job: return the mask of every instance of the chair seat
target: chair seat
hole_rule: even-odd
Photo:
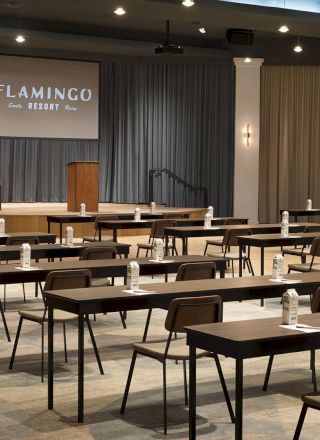
[[[320,409],[320,394],[318,393],[310,393],[302,396],[302,401],[308,405],[309,405],[318,409]]]
[[[137,246],[139,248],[151,250],[153,249],[153,244],[145,243],[138,243]],[[168,244],[168,249],[172,249],[173,248],[173,244],[168,243],[170,244]],[[165,245],[164,246],[165,248]]]
[[[36,310],[22,310],[24,309],[19,310],[19,314],[22,318],[29,319],[33,321],[42,322],[45,309],[44,308],[40,309]],[[61,322],[72,321],[77,319],[77,315],[71,313],[56,309],[54,309],[54,321],[57,322]],[[47,322],[47,315],[46,313],[45,322]]]
[[[212,240],[206,240],[207,245],[213,245],[222,246],[223,238],[224,237],[219,238],[218,236],[216,239]]]
[[[82,241],[95,242],[99,242],[99,237],[97,236],[85,236],[81,238],[84,240]],[[101,241],[112,241],[112,237],[108,236],[102,236],[101,239]]]
[[[91,280],[91,286],[95,287],[99,287],[110,286],[110,280],[106,278],[95,278]]]
[[[239,260],[239,253],[235,252],[234,253],[230,252],[225,252],[227,253],[221,252],[219,253],[207,253],[207,256],[214,257],[223,257],[230,260]],[[243,253],[242,256],[243,260],[248,259],[247,255]]]
[[[303,255],[310,255],[310,248],[305,248],[302,252],[302,248],[289,248],[287,249],[283,249],[282,253],[284,254],[300,256]]]
[[[294,270],[300,272],[309,272],[310,270],[310,263],[304,263],[302,264],[289,264],[288,267],[289,270]],[[313,265],[311,269],[312,272],[315,272],[320,271],[320,265]]]
[[[164,357],[164,354],[167,343],[167,339],[163,340],[140,343],[133,344],[133,347],[137,352],[151,357],[160,359]],[[186,338],[180,338],[182,339],[172,340],[170,344],[169,349],[167,356],[167,359],[178,360],[189,360],[189,347],[186,343]],[[197,358],[208,356],[209,352],[203,350],[197,349],[196,354]]]

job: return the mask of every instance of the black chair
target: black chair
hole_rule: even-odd
[[[320,256],[320,237],[317,237],[313,239],[313,241],[310,250],[311,261],[309,263],[293,264],[289,264],[288,267],[288,274],[292,271],[303,272],[303,273],[307,272],[311,272],[320,271],[320,265],[315,265],[315,258]]]
[[[117,255],[117,248],[113,246],[99,246],[95,247],[85,248],[79,260],[96,260],[111,259],[115,259]],[[91,278],[91,286],[98,287],[103,287],[111,285],[109,279],[105,278]],[[126,324],[123,312],[119,312],[123,327],[123,328],[127,329]],[[114,278],[112,278],[112,286],[114,283]]]
[[[140,249],[146,250],[146,258],[148,255],[149,251],[152,251],[153,243],[156,238],[164,239],[165,237],[164,228],[168,227],[172,227],[176,226],[175,220],[165,219],[155,220],[152,225],[151,232],[149,238],[148,243],[137,243],[137,252],[136,256],[138,259],[139,255]],[[175,241],[171,241],[173,242],[168,244],[168,250],[171,250],[173,256],[174,254],[178,255],[177,250],[175,245]]]
[[[73,289],[90,287],[91,283],[91,272],[85,268],[80,270],[54,271],[49,273],[45,283],[44,290],[50,290]],[[44,325],[47,321],[47,308],[45,300],[44,303],[44,307],[39,306],[31,309],[22,309],[18,311],[20,317],[13,349],[9,366],[12,370],[23,320],[28,320],[41,325],[42,332],[41,345],[41,379],[43,382],[44,372]],[[66,329],[65,324],[77,321],[78,316],[72,313],[67,312],[56,309],[54,311],[54,323],[59,323],[63,324],[65,360],[67,363]],[[101,374],[104,374],[102,365],[89,318],[86,315],[85,319],[90,335],[96,358],[99,368]]]
[[[83,242],[87,241],[88,242],[94,242],[99,241],[99,233],[98,222],[101,221],[108,221],[117,220],[120,218],[116,215],[110,214],[100,214],[102,215],[97,215],[94,224],[94,235],[92,236],[82,236]],[[112,237],[110,236],[102,236],[100,241],[112,241]]]
[[[174,299],[169,305],[168,312],[165,322],[165,328],[169,333],[166,340],[158,340],[154,341],[137,343],[133,345],[133,353],[126,385],[120,412],[124,414],[136,360],[138,354],[152,358],[158,361],[162,364],[163,372],[163,415],[164,433],[167,434],[167,408],[166,385],[166,364],[167,360],[182,361],[184,374],[185,404],[188,405],[186,362],[189,358],[189,348],[186,344],[186,338],[173,338],[174,333],[185,333],[185,326],[201,324],[212,323],[221,321],[222,304],[220,296],[208,296],[210,297],[184,298]],[[217,354],[208,352],[203,350],[197,350],[196,354],[197,358],[205,357],[209,356],[214,358],[228,408],[231,420],[234,424],[234,415],[221,367]]]
[[[298,256],[301,258],[301,264],[306,263],[306,257],[310,255],[310,246],[304,245],[303,246],[291,248],[283,248],[282,250],[282,254],[283,256],[287,255],[291,255]],[[303,233],[314,232],[320,232],[320,226],[314,225],[308,225],[310,226],[305,226]]]

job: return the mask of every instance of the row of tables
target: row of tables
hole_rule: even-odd
[[[127,310],[135,310],[167,307],[171,300],[180,297],[220,294],[222,302],[280,297],[288,287],[288,283],[270,281],[269,276],[207,280],[172,283],[152,284],[152,290],[157,293],[136,294],[124,293],[124,286],[44,292],[48,307],[48,408],[53,410],[53,309],[56,308],[78,314],[78,421],[82,422],[84,418],[84,349],[83,330],[84,316],[88,314]],[[253,357],[320,348],[320,340],[314,332],[308,334],[279,328],[280,319],[273,318],[250,321],[222,323],[187,329],[187,342],[190,348],[190,439],[196,439],[195,421],[196,401],[196,368],[195,349],[201,348],[232,357],[236,359],[236,411],[235,436],[236,440],[242,440],[243,359]],[[226,230],[231,228],[250,229],[261,234],[240,237],[240,244],[251,246],[258,245],[261,249],[261,273],[263,274],[263,249],[267,246],[277,246],[293,244],[310,244],[317,233],[302,234],[305,224],[291,225],[290,229],[296,236],[291,236],[285,241],[279,241],[280,234],[271,234],[279,231],[280,224],[266,225],[213,226],[210,230],[203,228],[203,219],[179,219],[179,227],[166,229],[166,235],[182,238],[184,256],[176,257],[168,257],[169,262],[155,264],[146,259],[139,259],[142,274],[177,272],[180,263],[194,261],[212,261],[209,257],[188,256],[188,237],[194,237],[223,235]],[[48,271],[61,269],[91,268],[94,276],[125,276],[127,262],[135,259],[108,260],[108,264],[100,261],[54,262],[33,265],[33,270],[27,272],[12,268],[0,267],[0,283],[44,280]],[[124,219],[116,221],[102,222],[99,226],[99,237],[102,229],[112,229],[114,242],[119,254],[129,255],[129,245],[117,243],[117,229],[145,227],[150,228],[155,218],[140,222]],[[32,258],[57,258],[71,256],[79,256],[84,247],[79,245],[70,248],[63,245],[32,245]],[[300,295],[313,293],[320,285],[320,276],[316,273],[286,275],[291,288],[295,288]],[[48,216],[48,231],[47,238],[41,237],[42,243],[51,238],[50,223],[54,222],[54,217],[60,225],[60,242],[62,238],[62,223],[87,222],[89,216],[63,216]],[[20,248],[0,251],[1,259],[16,259]],[[313,325],[320,319],[318,315],[307,315],[301,318],[302,322]],[[214,259],[223,278],[226,263],[224,259]],[[147,290],[151,288],[149,284],[140,287]],[[95,216],[91,216],[89,221],[95,221]],[[241,249],[239,255],[242,259]]]

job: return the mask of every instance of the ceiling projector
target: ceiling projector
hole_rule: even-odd
[[[162,43],[158,46],[155,49],[155,54],[175,54],[173,55],[179,54],[183,54],[184,51],[182,47],[179,45],[174,44],[169,42],[169,27],[170,23],[169,20],[166,20],[166,41]]]

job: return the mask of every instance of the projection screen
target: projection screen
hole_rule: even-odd
[[[0,55],[0,137],[52,138],[71,139],[99,139],[99,73],[100,65],[96,62],[89,62]]]

